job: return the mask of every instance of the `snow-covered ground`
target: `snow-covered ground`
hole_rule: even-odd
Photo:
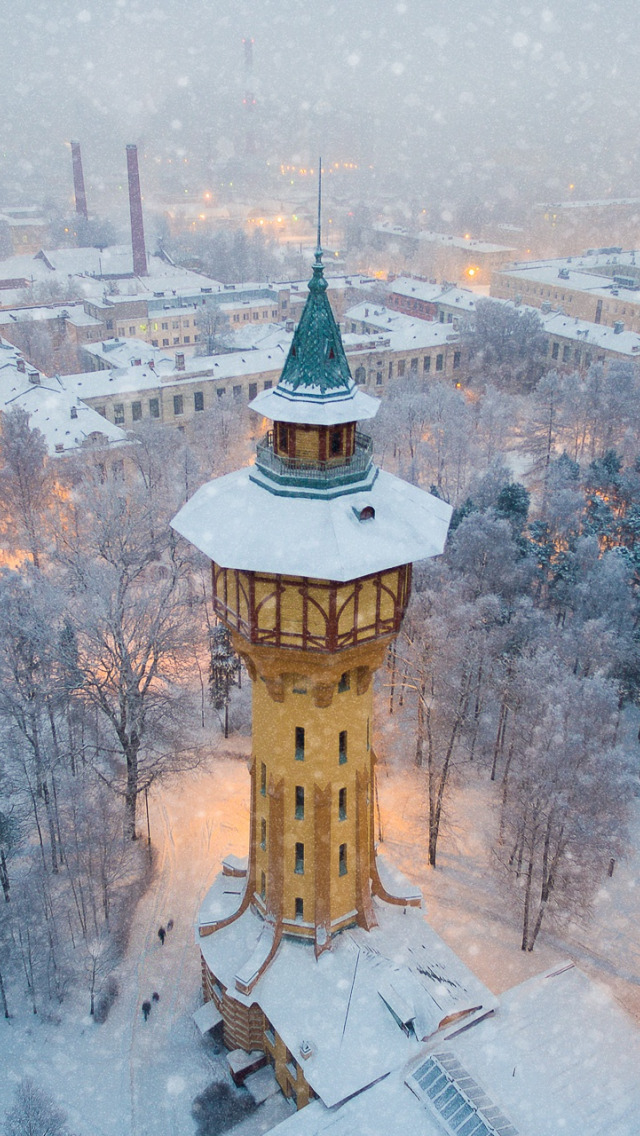
[[[150,797],[152,837],[158,860],[154,881],[136,909],[127,955],[118,970],[120,993],[105,1024],[97,1026],[88,1015],[88,995],[82,990],[60,1008],[59,1021],[30,1014],[24,1001],[9,1024],[0,1018],[0,1120],[11,1105],[15,1083],[27,1073],[52,1092],[68,1113],[73,1131],[82,1136],[194,1136],[196,1129],[190,1112],[194,1096],[224,1075],[224,1056],[215,1054],[213,1042],[201,1038],[190,1017],[201,999],[198,951],[192,934],[197,908],[225,853],[246,854],[248,839],[249,781],[246,762],[250,739],[238,734],[227,742],[217,737],[210,765]],[[424,833],[424,801],[420,772],[400,758],[399,763],[380,763],[379,790],[384,851],[424,890],[428,920],[492,990],[498,993],[570,955],[593,976],[607,983],[623,1007],[640,1019],[640,951],[634,933],[640,918],[639,858],[637,854],[615,870],[598,897],[591,923],[574,929],[564,941],[543,932],[533,954],[520,952],[518,920],[507,906],[488,863],[490,820],[486,779],[473,774],[456,794],[442,837],[438,870],[427,869]],[[287,1104],[278,1096],[242,1125],[242,1132],[254,1133],[286,1115]],[[155,990],[161,996],[145,1024],[140,1006]],[[157,935],[159,925],[175,921],[162,947]]]

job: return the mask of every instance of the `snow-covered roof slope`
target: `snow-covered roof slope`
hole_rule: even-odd
[[[26,366],[24,371],[18,369],[18,362],[24,363],[19,350],[0,339],[0,411],[9,411],[16,406],[22,407],[28,414],[31,428],[38,428],[44,436],[49,454],[53,456],[68,453],[94,439],[112,443],[120,443],[127,440],[127,434],[78,399],[61,385],[57,378],[49,378],[31,366]]]
[[[284,386],[260,392],[249,405],[251,409],[274,421],[323,425],[335,425],[346,422],[361,421],[373,418],[379,409],[379,400],[359,390],[353,380],[349,389],[340,399],[335,397],[329,402],[322,400],[322,393],[319,388],[308,387],[306,390],[307,398],[294,397]]]
[[[334,1106],[422,1052],[420,1037],[436,1034],[443,1021],[457,1014],[479,1014],[496,1006],[495,998],[428,925],[418,908],[394,908],[374,899],[378,926],[369,931],[356,928],[337,935],[331,948],[316,959],[313,943],[283,938],[270,965],[247,997],[235,989],[235,977],[245,960],[250,960],[266,924],[249,909],[233,923],[198,941],[209,969],[243,1003],[257,1002],[298,1061],[303,1040],[311,1047],[311,1055],[301,1062],[306,1079],[327,1106]],[[417,1028],[403,1029],[389,1007],[390,988],[408,1007]]]
[[[201,487],[172,520],[174,529],[222,567],[344,581],[442,553],[452,510],[449,504],[381,470],[370,490],[323,500],[279,496],[252,481],[250,466],[212,481]],[[375,518],[360,522],[358,512],[370,504],[375,510]]]
[[[418,1136],[442,1136],[452,1130],[412,1076],[424,1068],[432,1055],[441,1055],[452,1074],[448,1102],[452,1103],[457,1086],[455,1069],[463,1079],[464,1091],[479,1100],[478,1089],[493,1107],[494,1126],[510,1124],[511,1130],[522,1136],[629,1136],[637,1132],[640,1109],[640,1033],[613,1003],[608,993],[570,964],[566,969],[538,976],[504,994],[496,1011],[465,1030],[455,1024],[424,1046],[422,1055],[403,1071],[399,1068],[335,1109],[317,1100],[275,1128],[276,1136],[316,1136],[327,1131],[332,1136],[396,1136],[400,1132]]]

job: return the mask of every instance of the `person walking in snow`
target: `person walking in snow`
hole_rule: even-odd
[[[167,931],[169,932],[173,929],[174,923],[173,919],[171,918],[170,918],[167,924]]]
[[[147,1022],[151,1009],[151,1001],[145,1000],[142,1004],[142,1012],[144,1017],[144,1021]]]
[[[164,926],[160,926],[157,933],[161,943],[161,945],[164,945],[164,941],[166,936],[166,931]]]

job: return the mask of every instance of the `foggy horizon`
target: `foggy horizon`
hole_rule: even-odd
[[[251,128],[256,140],[254,193],[262,191],[260,170],[278,171],[281,163],[308,166],[320,151],[326,163],[351,162],[359,168],[340,190],[364,201],[383,194],[416,200],[476,199],[512,215],[523,201],[635,195],[640,171],[628,141],[639,120],[634,94],[639,51],[637,6],[633,0],[521,4],[472,0],[456,8],[428,0],[346,2],[310,8],[293,0],[222,0],[213,7],[204,0],[186,0],[178,6],[159,0],[150,7],[139,0],[56,0],[54,5],[3,0],[6,33],[0,46],[3,103],[1,192],[5,205],[49,199],[62,206],[73,199],[69,139],[81,141],[90,211],[113,207],[113,189],[125,183],[125,143],[136,142],[140,146],[143,193],[167,194],[217,186],[219,172],[245,155],[248,112],[242,102],[248,92],[256,95]],[[253,71],[246,70],[242,38],[254,39]]]

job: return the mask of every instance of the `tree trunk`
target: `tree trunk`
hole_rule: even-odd
[[[127,775],[125,797],[125,833],[132,840],[136,840],[136,815],[138,788],[138,747],[130,744],[125,751],[127,770]]]
[[[523,924],[521,946],[522,951],[530,950],[529,943],[529,930],[530,908],[531,895],[533,872],[533,857],[530,855],[528,864],[523,909]]]
[[[10,1018],[6,996],[6,993],[2,973],[0,970],[0,999],[2,1004],[4,1015],[7,1020]]]

